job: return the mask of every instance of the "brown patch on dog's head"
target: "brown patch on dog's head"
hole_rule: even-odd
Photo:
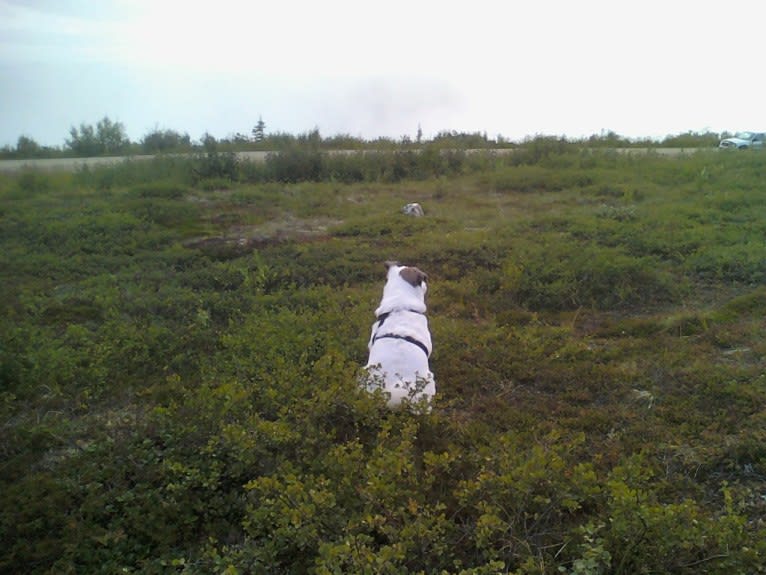
[[[411,285],[414,287],[417,287],[427,280],[427,274],[415,267],[403,267],[399,272],[400,276]]]

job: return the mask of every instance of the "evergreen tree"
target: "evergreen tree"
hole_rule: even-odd
[[[265,123],[259,115],[259,119],[255,127],[253,128],[252,133],[255,142],[260,143],[265,139]]]

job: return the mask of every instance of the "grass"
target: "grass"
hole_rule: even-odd
[[[766,164],[761,155],[704,153],[679,158],[586,151],[569,146],[517,156],[343,156],[342,161],[312,152],[257,166],[172,158],[66,174],[29,172],[0,178],[0,456],[0,571],[39,573],[577,573],[763,573],[766,535],[763,494],[766,487],[764,339],[766,198],[762,185]],[[361,392],[357,381],[388,258],[415,264],[429,273],[429,312],[439,399],[430,414],[416,406],[390,414],[381,397]],[[398,210],[412,200],[424,205],[425,219],[406,218]]]

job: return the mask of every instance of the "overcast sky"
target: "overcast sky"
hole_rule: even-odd
[[[766,49],[766,28],[761,1],[609,0],[430,1],[422,0],[275,0],[270,2],[225,0],[0,0],[0,145],[14,145],[21,134],[47,145],[63,145],[71,125],[94,124],[104,116],[123,123],[132,141],[157,127],[177,130],[197,139],[206,131],[217,137],[249,132],[261,116],[268,132],[303,133],[317,126],[324,137],[344,133],[365,138],[415,136],[419,124],[427,138],[442,130],[476,131],[517,140],[533,134],[585,136],[611,130],[629,137],[661,137],[686,131],[765,130],[766,77],[763,72]]]

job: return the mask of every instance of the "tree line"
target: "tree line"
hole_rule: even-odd
[[[369,140],[347,134],[339,134],[328,137],[321,135],[318,128],[297,135],[281,132],[269,133],[261,116],[249,134],[239,132],[218,140],[208,133],[193,141],[188,133],[169,129],[154,128],[137,141],[130,141],[123,123],[105,116],[94,125],[85,123],[71,127],[63,147],[41,145],[28,135],[20,135],[15,146],[7,145],[0,149],[0,159],[26,159],[60,157],[81,157],[192,152],[203,150],[213,141],[224,151],[283,150],[295,147],[317,149],[383,149],[419,147],[425,145],[466,149],[498,148],[515,147],[543,136],[530,137],[519,143],[507,139],[500,135],[490,139],[485,132],[467,133],[447,130],[439,132],[430,140],[424,140],[420,126],[414,140],[406,135],[396,139],[382,137]],[[611,131],[576,140],[559,137],[560,142],[579,143],[594,147],[714,147],[725,134],[691,131],[681,134],[668,136],[660,141],[648,139],[631,139]]]

